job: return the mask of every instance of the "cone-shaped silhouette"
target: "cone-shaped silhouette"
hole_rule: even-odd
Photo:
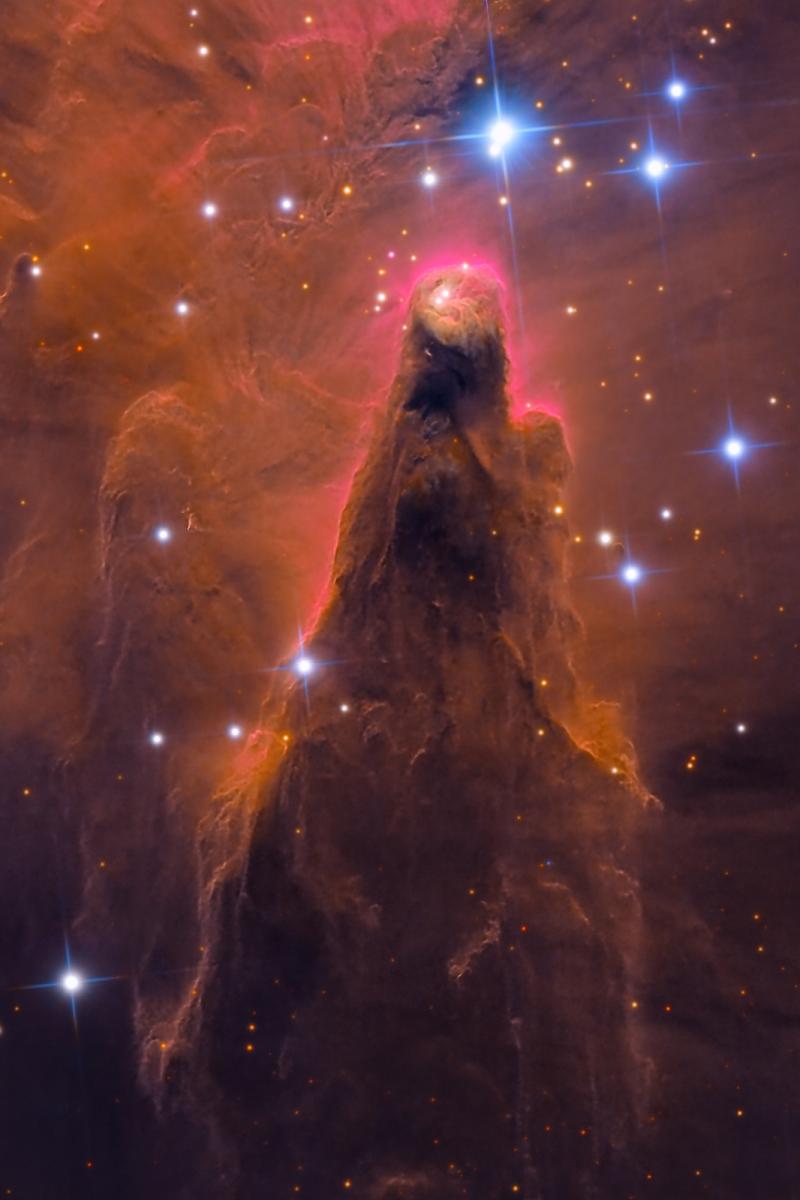
[[[414,292],[400,367],[381,428],[357,478],[344,516],[327,605],[304,652],[314,666],[267,715],[276,742],[251,787],[223,799],[207,829],[206,962],[184,1019],[192,1081],[237,1157],[237,1197],[293,1194],[325,1200],[345,1192],[374,1200],[526,1197],[564,1200],[624,1194],[637,1083],[630,986],[639,922],[633,839],[644,795],[630,772],[580,748],[560,719],[573,702],[567,648],[574,621],[562,596],[565,526],[558,512],[559,490],[569,466],[559,422],[536,412],[517,425],[509,418],[500,287],[486,271],[453,269],[427,275]]]

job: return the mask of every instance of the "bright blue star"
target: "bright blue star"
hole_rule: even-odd
[[[727,438],[723,445],[723,450],[726,456],[732,460],[736,461],[742,457],[746,450],[746,445],[742,438],[734,435]]]
[[[498,118],[491,126],[488,132],[490,140],[489,153],[492,157],[499,157],[515,137],[516,129],[510,121],[504,118]]]
[[[658,155],[651,155],[645,162],[643,168],[646,174],[651,178],[657,181],[661,179],[669,169],[669,163],[662,157]]]
[[[77,1034],[77,995],[88,986],[95,984],[116,981],[122,978],[121,976],[85,977],[73,967],[69,947],[65,939],[65,969],[58,979],[48,982],[23,986],[17,990],[26,991],[40,991],[59,990],[66,994],[72,1015],[73,1024]]]

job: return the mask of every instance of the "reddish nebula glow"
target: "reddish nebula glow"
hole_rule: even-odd
[[[727,1200],[797,1193],[799,1100],[791,1064],[798,961],[795,904],[797,71],[800,37],[793,1],[641,7],[581,0],[7,0],[0,33],[0,720],[5,870],[0,873],[0,1046],[13,1099],[0,1132],[0,1189],[14,1196],[246,1199],[177,1102],[189,1041],[176,1017],[218,931],[197,873],[219,867],[221,881],[276,777],[276,762],[295,762],[304,781],[315,737],[348,759],[344,777],[424,712],[440,734],[450,714],[456,742],[481,778],[520,758],[496,726],[504,766],[469,734],[506,704],[563,725],[562,767],[578,745],[612,773],[659,798],[620,857],[591,803],[565,827],[589,861],[587,828],[641,892],[641,938],[608,935],[625,968],[598,970],[614,1003],[630,987],[618,1091],[627,1118],[638,1108],[629,1178],[592,1175],[611,1127],[586,1116],[579,1087],[562,1127],[521,1086],[507,1107],[519,1136],[506,1141],[493,1112],[473,1110],[459,1128],[478,1142],[486,1122],[500,1157],[523,1159],[524,1110],[558,1140],[519,1180],[506,1162],[484,1177],[467,1152],[450,1157],[448,1134],[460,1123],[418,1126],[443,1158],[342,1170],[349,1190],[370,1200],[687,1196],[693,1188]],[[330,628],[338,548],[361,545],[341,522],[409,351],[404,326],[417,282],[466,262],[502,281],[511,427],[485,429],[471,410],[452,460],[454,476],[479,465],[501,492],[509,569],[494,571],[485,606],[509,586],[518,623],[476,643],[472,686],[405,693],[396,722],[378,711],[382,686],[399,686],[391,648],[362,631],[387,677],[362,684],[377,706],[373,724],[354,696],[330,698],[335,737],[313,707],[318,680],[296,678],[295,655]],[[512,703],[509,667],[481,675],[496,649],[561,619],[553,673],[519,656],[529,673],[527,700]],[[584,1005],[566,973],[536,995],[548,1029],[560,996],[585,1065],[600,1045],[601,1006]],[[468,557],[485,511],[484,479],[441,538]],[[521,444],[548,480],[515,542]],[[453,645],[474,612],[467,601],[479,572],[413,613],[456,612]],[[305,946],[319,947],[314,904],[290,908]],[[548,901],[556,858],[524,834]],[[247,1064],[269,1076],[247,1013],[235,1035],[246,1034]],[[650,1108],[635,1087],[640,1063],[654,1062]],[[534,572],[535,614],[515,591],[524,567]],[[572,724],[551,697],[577,679]],[[425,463],[442,412],[432,414],[415,450]],[[530,1046],[517,1023],[492,1025],[491,1036]],[[512,120],[515,134],[493,154],[491,125]],[[569,1160],[574,1134],[586,1172],[541,1164]],[[167,1084],[159,1117],[148,1089],[158,1072]],[[394,609],[384,624],[400,644],[408,631]],[[337,903],[357,893],[330,868]],[[451,361],[436,383],[451,408]],[[463,896],[454,907],[463,931],[474,920]]]

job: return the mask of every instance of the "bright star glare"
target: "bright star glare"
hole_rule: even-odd
[[[228,737],[233,740],[237,740],[241,738],[243,733],[242,727],[237,724],[230,724],[227,730]]]
[[[165,739],[163,733],[158,731],[154,731],[150,734],[149,739],[150,743],[154,746],[160,746],[164,744]]]
[[[305,655],[301,655],[295,662],[295,668],[299,674],[306,676],[310,674],[314,668],[314,663],[312,659]]]
[[[665,521],[672,520],[673,512],[670,508],[666,507],[661,509],[660,514],[661,519]]]
[[[726,440],[723,447],[724,452],[729,459],[736,460],[741,458],[745,450],[745,445],[741,438],[733,436]]]
[[[422,184],[429,188],[435,187],[438,183],[438,176],[433,170],[429,168],[422,174],[421,179]]]
[[[492,141],[502,146],[507,145],[512,139],[514,135],[514,126],[507,120],[503,119],[499,119],[490,128],[490,136]]]
[[[217,215],[218,211],[218,206],[213,202],[207,202],[203,204],[202,209],[203,214],[206,218],[211,219]]]
[[[632,585],[638,582],[641,578],[642,572],[640,567],[632,563],[628,563],[622,570],[621,574],[625,582]]]
[[[492,124],[489,130],[490,145],[489,152],[492,157],[498,157],[509,143],[513,140],[515,133],[514,126],[507,119],[499,119]]]
[[[670,98],[674,100],[679,100],[684,98],[687,92],[686,84],[679,80],[674,80],[669,85],[667,91]]]
[[[598,532],[597,539],[601,545],[607,546],[611,544],[613,540],[613,536],[611,532],[607,530]]]
[[[172,533],[168,526],[161,525],[156,528],[153,535],[156,540],[161,543],[166,543],[170,541],[172,537]]]
[[[66,992],[75,994],[84,985],[81,976],[75,972],[69,971],[61,978],[61,985]]]
[[[656,156],[652,156],[646,162],[644,166],[645,171],[652,179],[661,179],[670,166],[663,158]]]
[[[279,205],[282,211],[289,212],[293,210],[294,206],[294,202],[292,198],[287,196],[285,196],[280,199]]]

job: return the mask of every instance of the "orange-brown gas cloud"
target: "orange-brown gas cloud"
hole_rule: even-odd
[[[605,1171],[643,1094],[641,1176],[609,1190],[670,1200],[702,1187],[725,1200],[794,1194],[799,1168],[791,1115],[800,1103],[786,1070],[796,1012],[793,869],[795,505],[795,220],[798,27],[790,0],[633,7],[621,0],[303,0],[7,1],[0,31],[0,742],[3,752],[0,1023],[8,1110],[0,1124],[0,1188],[15,1196],[241,1200],[234,1182],[259,1166],[232,1162],[175,1101],[203,1076],[224,1093],[255,1063],[254,1093],[287,1063],[264,1065],[248,1012],[219,1013],[211,993],[229,978],[219,931],[259,937],[203,907],[203,896],[231,897],[243,853],[300,852],[298,798],[324,773],[313,748],[335,749],[332,792],[352,823],[359,787],[402,814],[409,930],[429,928],[464,977],[491,952],[465,1079],[447,1074],[450,1097],[482,1096],[470,1119],[401,1125],[427,1140],[416,1161],[406,1141],[357,1177],[394,1198],[515,1195],[551,1199]],[[534,1065],[559,1082],[513,1004],[495,1026],[504,970],[516,998],[531,995],[515,945],[558,903],[581,969],[572,981],[553,944],[541,951],[553,970],[530,1006],[558,1042],[558,995],[566,996],[563,1032],[586,1081],[610,1010],[619,1053],[603,1119],[547,1119]],[[394,762],[385,793],[360,775],[403,728],[358,674],[380,662],[401,714],[425,812],[402,808],[408,763]],[[511,771],[528,753],[523,721],[554,731],[545,806],[559,854],[551,854]],[[622,790],[638,816],[643,799],[629,738],[665,811],[641,846],[617,845],[598,811]],[[341,911],[369,924],[355,874],[392,865],[336,838],[323,870]],[[463,823],[454,790],[446,795],[455,842],[433,828],[418,899],[412,859],[449,771],[473,806]],[[443,413],[459,424],[458,448],[438,456],[446,520],[430,529],[427,476]],[[303,894],[296,938],[312,958],[325,943],[322,903]],[[278,841],[253,832],[290,765],[296,764]],[[176,1020],[199,977],[210,1006],[196,1043]],[[137,1080],[142,1042],[166,1083],[160,1117]],[[495,771],[506,846],[470,790]],[[300,650],[349,661],[302,681],[287,668]],[[573,768],[582,775],[580,820],[557,829],[561,801]],[[437,537],[461,555],[459,591],[429,561]],[[486,1183],[469,1165],[484,1128],[501,1164]],[[92,983],[70,1001],[48,986],[69,963]],[[563,1183],[552,1166],[577,1140],[588,1175]],[[636,947],[632,906],[613,907],[631,879],[641,883],[643,941]],[[450,934],[423,900],[443,862],[441,902],[456,914]],[[493,675],[477,627],[498,596],[509,602],[492,630]],[[498,106],[518,132],[502,156],[488,153]],[[716,450],[731,427],[749,448],[735,472]],[[650,145],[672,163],[656,191],[640,166]],[[450,896],[478,839],[476,896]],[[414,687],[386,669],[399,644],[414,661]],[[220,840],[218,796],[247,817]],[[333,815],[320,808],[303,891]],[[578,1022],[596,978],[609,984],[588,1025]],[[523,1140],[528,1125],[504,1113],[541,1115],[536,1154]],[[225,1063],[200,1063],[187,1046],[225,1046]],[[351,705],[353,744],[338,743],[341,703]],[[566,891],[546,887],[549,857],[565,870]],[[513,1103],[505,1104],[513,1063],[526,1059]],[[680,106],[663,92],[673,75],[687,82]],[[619,577],[628,560],[643,571],[635,589]],[[453,1036],[443,1017],[432,1062]],[[632,1086],[649,1057],[651,1092]],[[538,1184],[511,1169],[537,1160]],[[570,831],[581,862],[562,864]],[[488,492],[499,520],[486,528]]]
[[[637,842],[648,799],[624,754],[606,759],[581,749],[559,718],[580,711],[568,660],[575,623],[564,598],[565,522],[557,515],[568,461],[559,423],[541,412],[510,421],[500,285],[489,271],[458,266],[428,273],[414,288],[397,376],[344,513],[327,602],[318,623],[264,712],[265,748],[242,782],[216,797],[199,836],[201,962],[172,1015],[146,996],[141,1026],[147,1075],[180,1109],[207,1123],[239,1196],[255,1196],[264,1179],[289,1190],[302,1162],[305,1188],[322,1197],[345,1178],[372,1200],[464,1195],[441,1161],[436,1131],[446,1132],[449,1159],[466,1162],[485,1195],[499,1196],[524,1184],[531,1194],[574,1196],[622,1185],[637,1174],[636,1128],[649,1087],[635,1004],[642,972]],[[565,1128],[558,1150],[550,1144],[547,1124]]]

